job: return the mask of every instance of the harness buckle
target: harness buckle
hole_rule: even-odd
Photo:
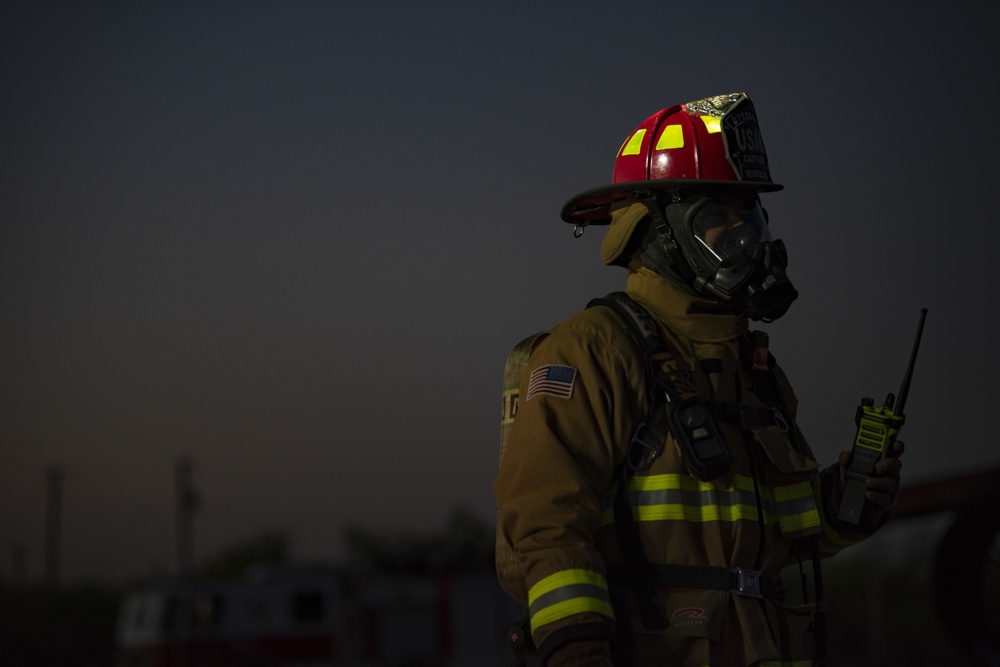
[[[651,442],[644,437],[644,433],[649,429],[646,422],[641,422],[636,429],[631,440],[631,447],[626,458],[626,463],[629,469],[635,472],[640,472],[645,470],[650,467],[662,451],[665,443],[655,441]],[[638,448],[645,450],[638,461],[633,461],[633,453]],[[656,437],[656,432],[652,433],[654,440]]]
[[[785,418],[780,409],[776,407],[768,407],[772,414],[776,425],[779,430],[784,433],[788,432],[790,428],[788,422]]]
[[[761,593],[761,572],[737,567],[732,570],[735,577],[735,585],[731,590],[733,594],[761,599],[765,596]]]

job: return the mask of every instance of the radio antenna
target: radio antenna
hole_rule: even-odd
[[[913,373],[916,358],[928,309],[922,307],[917,331],[908,366],[900,389],[898,401],[894,410],[897,415],[903,416],[903,412]]]

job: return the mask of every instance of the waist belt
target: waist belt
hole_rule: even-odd
[[[664,586],[697,588],[728,591],[736,595],[757,598],[783,599],[784,594],[775,583],[758,571],[741,568],[730,568],[714,566],[702,566],[667,564],[651,564],[642,566],[626,565],[613,565],[608,567],[608,582],[628,587],[641,586]]]

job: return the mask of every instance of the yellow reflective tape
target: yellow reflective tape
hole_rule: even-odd
[[[532,608],[531,619],[532,631],[543,625],[577,614],[588,612],[598,613],[613,619],[614,614],[607,591],[608,589],[605,577],[595,571],[583,569],[572,569],[559,572],[544,578],[531,587],[528,593],[529,608]],[[551,593],[562,590],[562,595],[570,598],[548,604],[543,599],[541,609],[534,610],[535,604],[538,600]],[[578,594],[588,590],[592,595]]]
[[[533,632],[542,626],[576,614],[590,612],[598,613],[613,619],[614,613],[611,604],[606,601],[586,597],[576,598],[552,605],[532,615],[530,625]]]
[[[776,501],[781,502],[801,499],[812,495],[812,488],[809,482],[803,482],[801,483],[778,487],[773,487],[774,497]]]
[[[764,521],[768,525],[777,524],[784,533],[808,530],[824,525],[814,498],[814,484],[806,482],[778,487],[756,486],[750,477],[734,475],[730,488],[721,489],[710,483],[696,480],[688,475],[674,473],[635,477],[629,482],[630,491],[646,495],[645,502],[633,500],[632,510],[635,519],[640,521],[677,520],[696,522],[749,520],[757,521],[759,517],[757,505],[747,502],[746,494],[755,494],[759,491]],[[658,492],[679,492],[688,496],[684,501],[649,502],[658,496]],[[603,526],[613,522],[613,500],[608,498],[602,520]],[[741,493],[745,501],[740,502]]]
[[[784,515],[779,512],[778,522],[783,533],[800,531],[821,526],[822,521],[813,498],[812,507],[806,511],[795,514]],[[809,482],[800,482],[802,483],[772,488],[773,495],[776,502],[780,503],[804,500],[813,497],[813,485]]]
[[[655,148],[659,150],[679,148],[684,148],[684,139],[682,126],[678,124],[672,124],[664,127],[656,144]]]
[[[712,483],[699,481],[687,474],[669,473],[634,477],[629,484],[630,488],[640,491],[652,491],[678,489],[685,491],[700,493],[718,491],[724,492],[743,491],[755,492],[756,488],[752,478],[734,474],[731,487],[721,489]],[[766,491],[767,487],[761,487],[761,491]]]
[[[705,124],[706,130],[709,134],[720,133],[721,129],[720,119],[716,117],[704,115],[700,117]]]
[[[502,395],[502,419],[501,423],[503,429],[513,425],[518,407],[520,390],[520,385],[514,385],[513,387],[505,388]]]
[[[607,581],[601,574],[592,570],[580,569],[571,569],[558,572],[542,579],[531,587],[528,593],[529,606],[539,597],[556,589],[566,586],[578,584],[589,584],[607,590]]]
[[[800,531],[820,526],[821,522],[818,511],[812,510],[801,514],[779,517],[779,524],[783,533]]]
[[[819,514],[822,530],[819,541],[819,551],[824,554],[835,554],[844,548],[857,542],[857,539],[853,540],[843,538],[829,522],[826,518],[825,514]],[[817,507],[823,507],[823,502],[821,484],[818,477],[812,481],[812,486],[814,502]]]
[[[714,490],[718,488],[711,483],[699,481],[686,474],[669,473],[634,477],[629,483],[630,488],[640,491],[650,491],[676,489],[701,492]],[[748,490],[753,490],[752,483]]]
[[[640,129],[633,134],[626,142],[623,146],[621,153],[622,156],[629,155],[636,155],[640,153],[644,136],[647,130],[643,129]]]

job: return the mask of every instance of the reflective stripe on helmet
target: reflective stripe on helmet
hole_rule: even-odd
[[[720,118],[703,114],[700,119],[705,123],[706,131],[710,134],[720,133],[722,131]]]
[[[641,153],[643,140],[646,133],[646,129],[639,129],[624,143],[620,153],[622,155],[637,155]]]
[[[528,602],[532,631],[544,625],[579,613],[594,612],[614,619],[607,582],[604,576],[592,570],[572,569],[558,572],[542,579],[529,589]]]
[[[683,127],[678,124],[672,124],[664,127],[655,146],[655,150],[662,150],[680,148],[684,148],[684,140]]]
[[[721,489],[709,482],[701,482],[688,475],[678,474],[665,474],[635,477],[630,481],[627,496],[637,521],[679,520],[696,522],[758,520],[757,493],[752,478],[735,474],[732,487]],[[778,525],[783,533],[809,531],[821,525],[821,519],[813,494],[812,486],[808,481],[791,485],[776,487],[759,486],[765,525]],[[613,523],[612,504],[609,498],[602,523]]]

